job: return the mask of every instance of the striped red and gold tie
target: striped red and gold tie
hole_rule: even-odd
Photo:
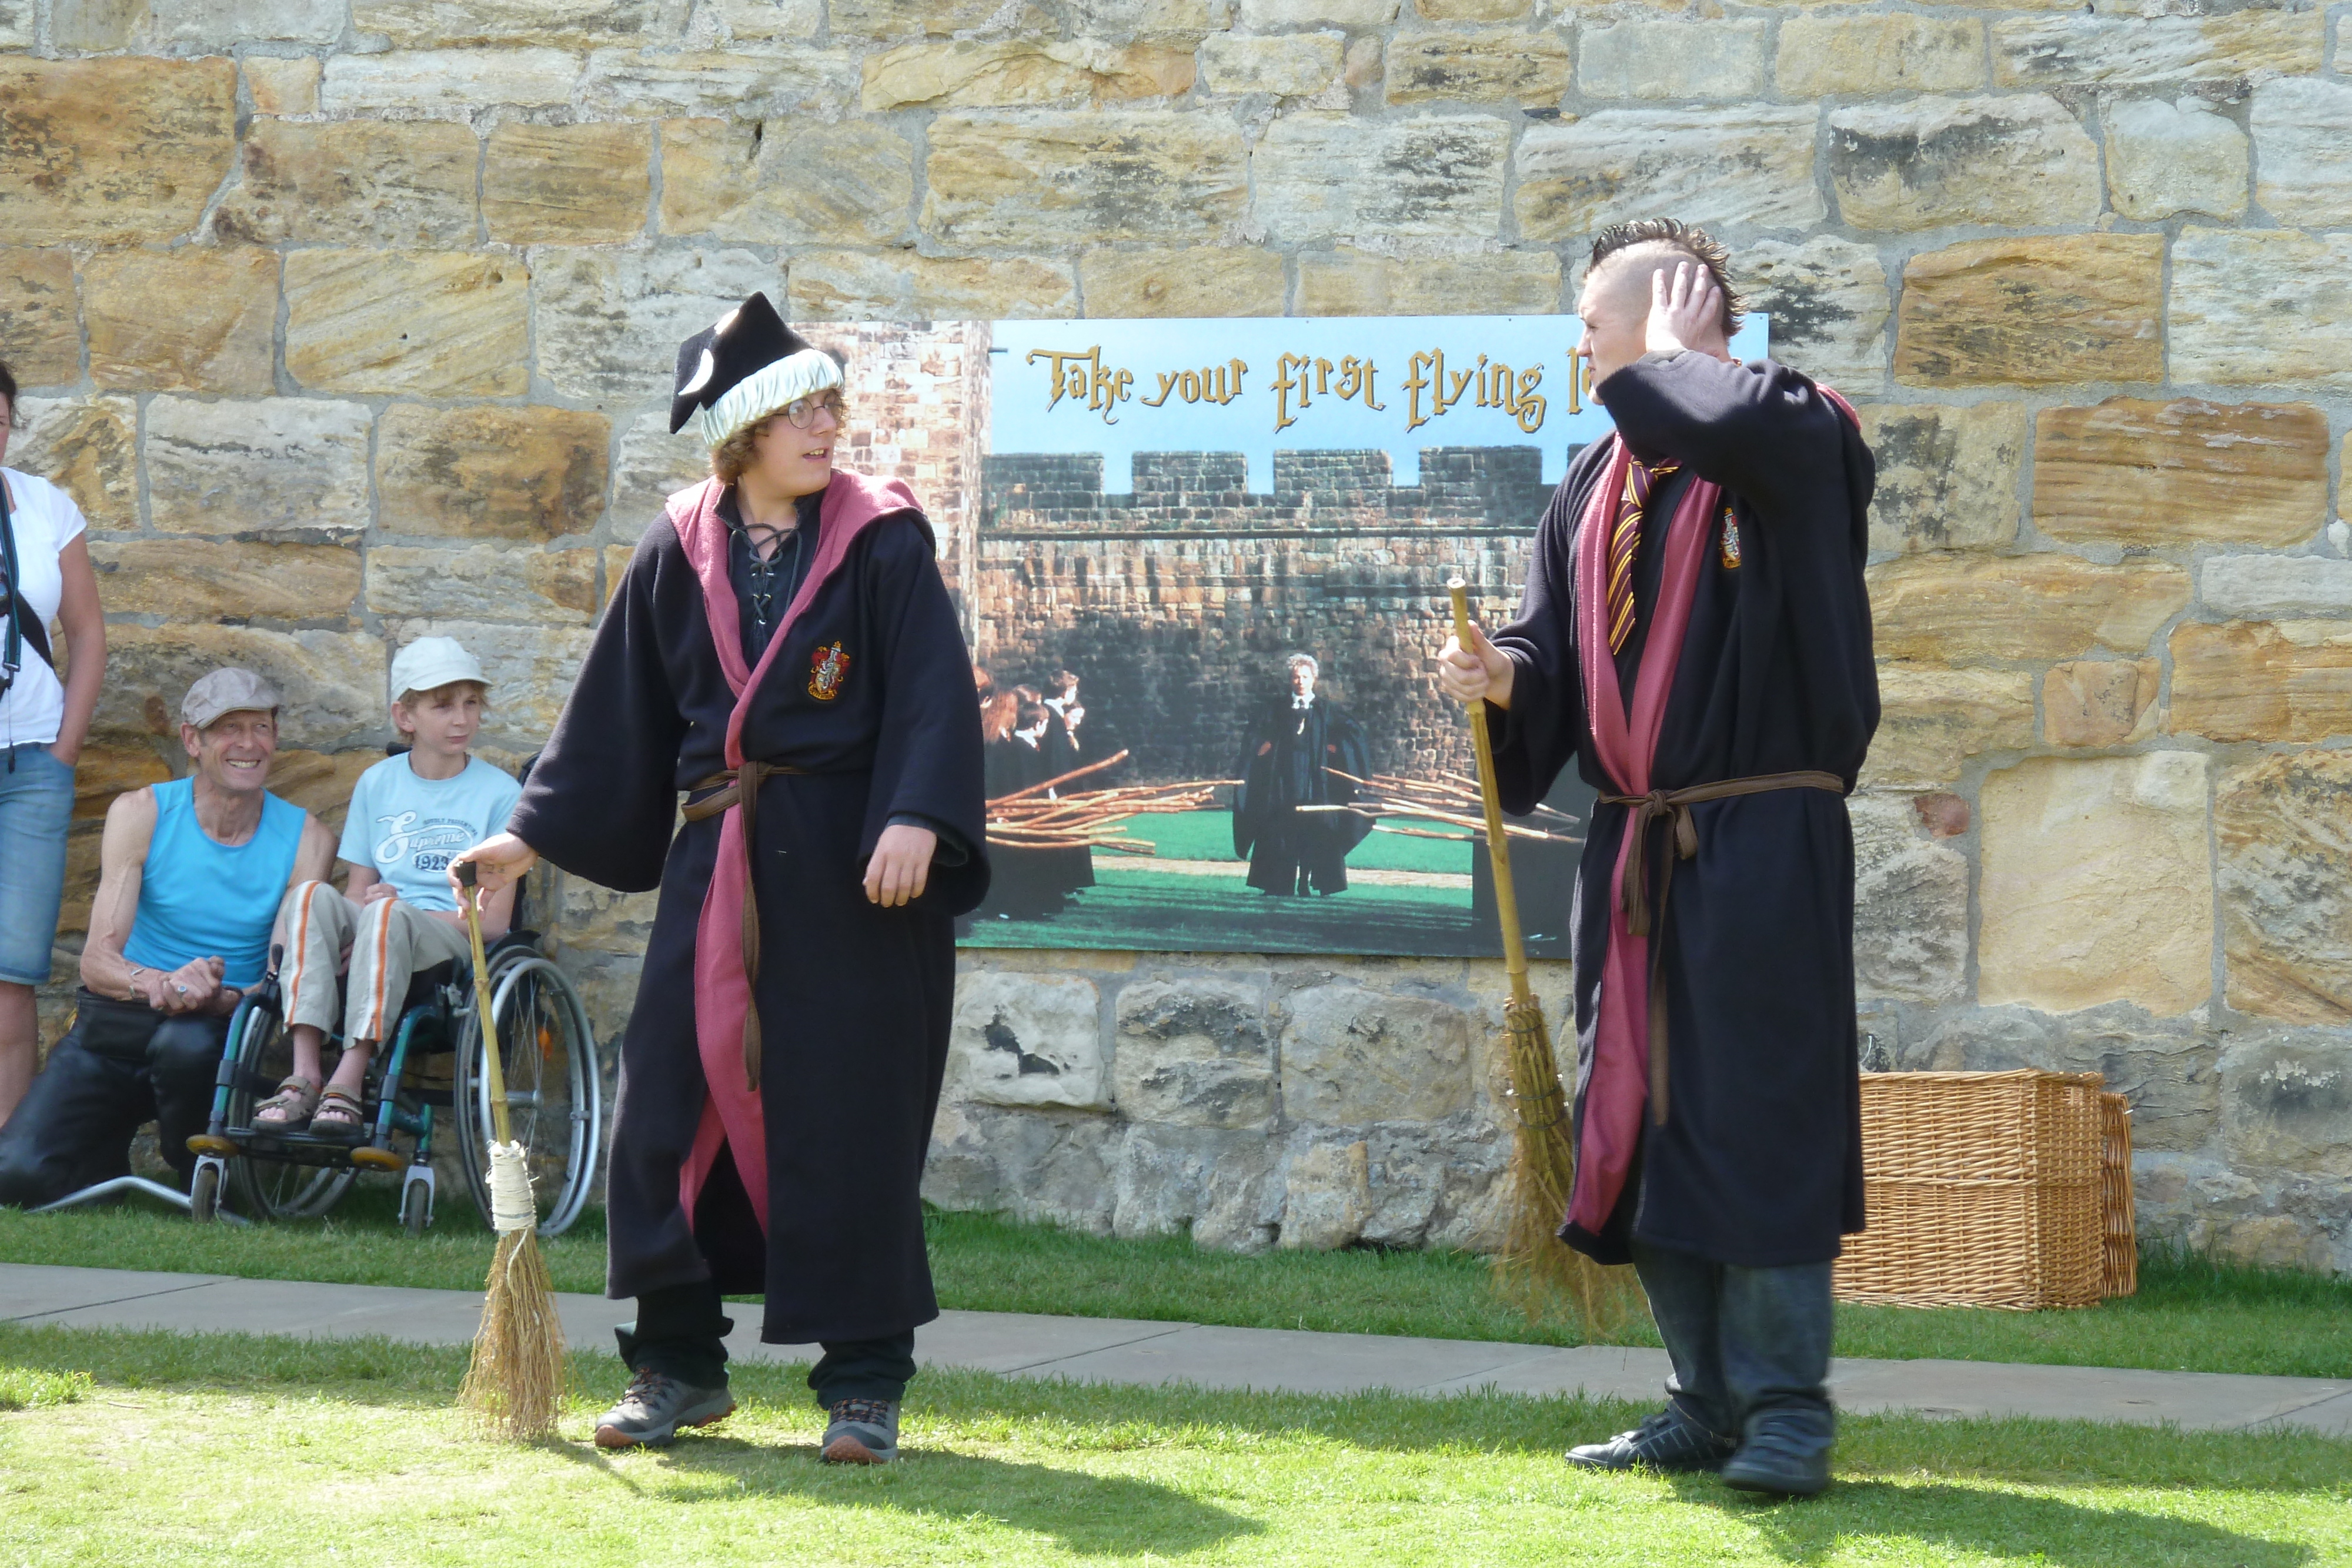
[[[1619,501],[1610,542],[1607,594],[1611,653],[1622,652],[1633,630],[1635,616],[1633,567],[1639,548],[1643,510],[1658,482],[1678,471],[1679,464],[1666,463],[1649,468],[1638,461],[1629,461],[1623,489]]]

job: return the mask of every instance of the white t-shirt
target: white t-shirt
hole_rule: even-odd
[[[55,621],[63,590],[59,559],[64,549],[88,527],[72,497],[47,480],[12,469],[0,469],[7,484],[20,580],[19,591],[47,628]],[[58,737],[64,713],[64,692],[57,674],[26,638],[20,652],[21,667],[11,688],[0,698],[0,747],[48,744]]]

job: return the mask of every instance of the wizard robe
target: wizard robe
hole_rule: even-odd
[[[1371,819],[1352,810],[1325,810],[1301,812],[1300,806],[1347,807],[1354,801],[1356,786],[1349,781],[1369,774],[1369,753],[1360,727],[1340,708],[1318,696],[1302,710],[1287,696],[1267,704],[1247,729],[1236,773],[1242,780],[1233,799],[1233,837],[1235,855],[1250,859],[1247,885],[1275,894],[1338,893],[1347,888],[1346,855],[1370,832]]]
[[[660,889],[635,1007],[624,1038],[608,1186],[609,1294],[621,1298],[709,1279],[726,1294],[764,1293],[763,1340],[790,1343],[886,1338],[936,1317],[918,1189],[947,1058],[954,977],[951,922],[987,891],[981,735],[966,646],[934,556],[933,534],[905,486],[836,471],[821,504],[816,558],[756,669],[746,669],[715,479],[679,493],[639,541],[509,826],[566,873],[624,892]],[[761,1035],[758,1091],[749,1091],[742,1056],[740,906],[708,911],[724,839],[740,866],[740,810],[676,827],[681,797],[730,766],[733,755],[798,770],[766,777],[758,795],[749,890],[761,924],[755,1005]],[[896,909],[869,904],[861,882],[881,831],[901,815],[952,829],[963,852],[935,859],[924,894]],[[731,956],[737,990],[730,1017],[711,977]]]
[[[1768,361],[1737,365],[1688,352],[1643,357],[1596,388],[1619,433],[1579,454],[1540,522],[1519,617],[1493,639],[1516,663],[1509,709],[1488,708],[1504,810],[1528,811],[1570,760],[1604,798],[1813,769],[1853,786],[1880,716],[1864,569],[1874,462],[1850,416],[1802,374]],[[1831,790],[1797,787],[1694,805],[1696,858],[1680,859],[1672,827],[1649,832],[1649,908],[1670,892],[1655,971],[1667,994],[1666,1088],[1664,1124],[1648,1103],[1646,995],[1612,1040],[1601,1030],[1604,971],[1626,928],[1616,880],[1632,810],[1596,806],[1579,867],[1573,927],[1578,1177],[1561,1239],[1603,1262],[1627,1262],[1631,1238],[1729,1264],[1761,1267],[1827,1261],[1864,1220],[1853,948],[1853,850],[1844,799]],[[1620,657],[1580,647],[1581,610],[1576,561],[1583,529],[1612,526],[1621,441],[1634,457],[1684,465],[1647,508],[1635,574],[1637,628]],[[1596,733],[1604,702],[1634,710],[1646,675],[1656,738],[1646,787],[1612,776]],[[1675,518],[1698,485],[1709,504],[1677,540]],[[1617,969],[1621,991],[1643,991],[1643,962]],[[1688,606],[1679,639],[1646,640]],[[1696,580],[1671,580],[1675,543]]]

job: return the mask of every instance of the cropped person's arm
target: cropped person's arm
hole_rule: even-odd
[[[316,816],[307,813],[289,887],[310,881],[327,881],[331,877],[335,862],[336,837]]]
[[[49,749],[58,761],[75,766],[85,745],[102,684],[107,656],[107,643],[103,612],[89,553],[86,533],[73,538],[58,557],[63,584],[58,612],[68,658],[64,694],[64,710],[58,736]]]
[[[120,795],[108,809],[102,837],[100,882],[93,901],[79,969],[81,984],[100,996],[161,1007],[164,977],[130,962],[122,956],[140,899],[144,861],[156,821],[156,805],[150,790],[142,789]]]

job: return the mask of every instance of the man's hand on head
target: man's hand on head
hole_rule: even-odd
[[[1720,319],[1723,307],[1722,294],[1706,267],[1683,260],[1675,265],[1670,277],[1663,267],[1651,274],[1652,302],[1646,326],[1645,351],[1654,353],[1675,353],[1685,350],[1695,341],[1705,339]]]

